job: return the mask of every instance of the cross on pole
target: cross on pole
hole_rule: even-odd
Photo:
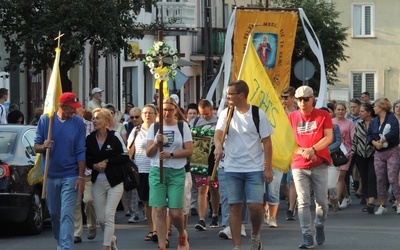
[[[164,99],[163,94],[163,87],[164,81],[161,80],[160,82],[159,89],[159,109],[160,113],[159,118],[159,133],[162,134],[163,134],[163,100]],[[161,158],[159,163],[160,179],[160,183],[163,183],[163,161]],[[159,30],[158,33],[158,41],[162,41],[163,37],[163,33],[162,30]],[[158,66],[162,68],[163,64],[163,62],[161,58],[158,63],[159,64]],[[163,144],[160,144],[159,148],[159,152],[162,152],[163,150]]]
[[[58,36],[53,40],[58,40],[58,44],[57,47],[60,48],[60,38],[65,35],[60,33],[62,32],[60,30]]]

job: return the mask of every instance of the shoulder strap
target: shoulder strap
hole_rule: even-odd
[[[155,122],[153,127],[154,129],[154,135],[156,135],[156,134],[159,129],[159,124],[160,126],[159,122]]]
[[[252,105],[252,117],[257,130],[258,135],[260,133],[259,128],[260,121],[259,112],[259,107],[254,105]]]
[[[184,137],[183,128],[183,123],[182,121],[178,121],[177,125],[178,124],[179,133],[180,131],[182,138],[182,142]],[[157,123],[154,123],[154,135],[156,134],[159,129],[159,122],[155,122]]]
[[[135,127],[134,136],[134,138],[132,142],[129,147],[130,149],[134,143],[139,132],[141,128],[141,125],[139,125]]]
[[[200,116],[198,116],[194,119],[193,123],[193,127],[196,127],[196,125],[198,122],[200,118]]]

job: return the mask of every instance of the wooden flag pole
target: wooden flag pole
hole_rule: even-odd
[[[233,116],[234,106],[230,106],[228,110],[227,118],[225,126],[222,134],[221,143],[223,146],[225,139],[225,138],[229,128],[231,120]],[[217,161],[215,161],[215,165],[214,165],[211,177],[211,181],[214,181],[215,179],[216,172],[218,168],[219,164],[219,160]]]
[[[49,161],[50,153],[50,148],[46,148],[45,166],[44,171],[43,177],[42,196],[42,197],[40,198],[45,199],[46,195],[47,177],[48,175]],[[52,132],[54,117],[54,112],[51,117],[49,119],[49,123],[48,134],[47,139],[51,141],[52,137]],[[58,40],[57,47],[58,48],[60,48],[60,38],[65,35],[60,33],[62,32],[59,31],[59,33],[57,37],[53,40]]]
[[[163,101],[164,97],[163,96],[163,86],[164,82],[165,81],[161,80],[159,86],[159,132],[161,134],[163,134]],[[163,183],[164,172],[163,169],[163,161],[160,157],[159,161],[160,181],[160,183]],[[163,37],[163,35],[162,30],[159,30],[158,33],[158,41],[162,41]],[[163,62],[161,58],[158,63],[158,67],[163,67]],[[163,150],[163,144],[162,142],[159,146],[159,152],[161,153]]]

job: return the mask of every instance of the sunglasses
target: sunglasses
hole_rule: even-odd
[[[287,96],[281,95],[281,98],[284,100],[288,100],[290,96]]]
[[[66,103],[70,102],[75,103],[79,102],[79,98],[76,97],[76,98],[71,99],[64,102]]]
[[[140,116],[130,116],[130,119],[139,119]]]
[[[302,101],[307,102],[309,101],[311,97],[300,97],[296,99],[300,102]]]

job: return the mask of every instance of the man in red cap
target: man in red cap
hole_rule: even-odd
[[[46,202],[50,213],[52,226],[54,237],[57,241],[58,249],[73,249],[74,239],[74,217],[76,204],[78,195],[78,191],[82,194],[84,190],[84,177],[86,161],[85,156],[86,149],[85,144],[86,131],[82,119],[75,114],[76,109],[82,107],[82,105],[75,94],[71,92],[65,92],[59,97],[58,110],[54,113],[52,129],[51,140],[47,139],[49,128],[50,118],[46,115],[41,115],[37,128],[34,148],[36,152],[46,155],[46,149],[50,148],[49,155],[48,173],[46,191]]]

